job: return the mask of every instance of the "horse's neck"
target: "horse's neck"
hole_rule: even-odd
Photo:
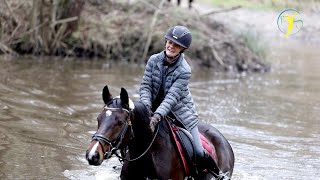
[[[129,143],[130,154],[132,155],[142,153],[145,151],[151,142],[153,137],[153,133],[151,131],[149,127],[149,122],[146,122],[140,119],[136,119],[136,117],[132,122],[133,134],[132,138]]]
[[[153,134],[151,131],[141,129],[135,129],[137,134],[134,141],[129,145],[129,153],[131,159],[135,158],[139,158],[139,160],[132,163],[133,168],[136,173],[144,175],[143,177],[158,177],[161,179],[170,179],[167,177],[174,177],[171,173],[172,168],[176,168],[177,172],[172,172],[182,174],[179,179],[183,179],[182,177],[184,176],[182,167],[178,157],[176,149],[173,145],[170,139],[169,130],[166,122],[163,121],[158,124],[159,128],[157,134]],[[158,172],[158,167],[164,167]],[[147,149],[151,143],[150,149]],[[159,175],[160,171],[163,173]],[[152,141],[155,136],[154,142]],[[142,153],[147,152],[144,154]]]
[[[133,137],[131,145],[134,149],[138,150],[142,148],[143,149],[147,148],[147,147],[150,143],[152,140],[153,134],[149,128],[147,127],[135,127],[133,128],[134,138]]]
[[[154,135],[150,128],[150,115],[148,110],[146,106],[139,102],[135,102],[135,110],[134,110],[131,118],[132,120],[132,125],[134,134],[134,138],[130,140],[129,146],[131,154],[133,153],[136,154],[143,153],[148,147],[152,142]]]

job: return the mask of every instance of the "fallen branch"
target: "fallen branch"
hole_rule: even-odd
[[[212,46],[211,50],[214,57],[219,63],[222,67],[223,66],[225,65],[223,61],[217,53],[213,47]]]
[[[23,36],[31,33],[46,25],[49,21],[47,20],[45,21],[41,24],[40,24],[37,26],[23,33],[22,33],[18,36],[19,38],[23,37]]]
[[[17,56],[17,53],[10,48],[4,44],[0,42],[0,49],[3,53],[7,54],[11,54]]]
[[[29,30],[18,35],[17,36],[14,41],[11,41],[11,44],[15,44],[19,42],[20,42],[22,37],[31,33],[46,25],[49,21],[47,19],[46,21],[41,24],[40,24],[37,26]]]
[[[16,25],[16,27],[12,33],[11,34],[10,38],[8,40],[8,44],[10,44],[10,42],[13,38],[18,30],[21,26],[19,23],[17,27]]]
[[[225,66],[225,64],[222,59],[218,54],[216,50],[214,49],[213,40],[211,39],[209,43],[210,48],[213,56],[216,61],[217,59],[217,61],[221,66]]]
[[[56,51],[56,49],[58,46],[59,48],[58,43],[61,42],[61,40],[64,34],[62,33],[64,33],[66,29],[66,25],[64,24],[61,26],[60,26],[59,30],[53,35],[55,36],[53,42],[51,44],[51,49],[52,47],[53,51]]]
[[[227,12],[235,10],[241,8],[240,4],[239,6],[237,6],[225,9],[218,10],[209,12],[202,15],[200,16],[207,16],[219,13]]]
[[[54,21],[51,25],[53,27],[58,24],[66,23],[78,20],[78,16],[74,16],[76,17],[72,17],[59,20]]]

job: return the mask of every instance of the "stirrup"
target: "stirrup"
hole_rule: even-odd
[[[207,164],[205,165],[210,166],[206,168],[210,171],[210,173],[216,176],[218,176],[218,174],[212,171],[215,170],[220,173],[221,172],[219,167],[218,166],[217,162],[213,159],[213,158],[208,152],[204,150],[204,155],[203,157],[207,163],[205,163]],[[213,169],[209,168],[209,167],[213,167]]]
[[[220,171],[218,176],[217,179],[218,180],[230,180],[230,176],[229,178],[230,173],[228,172],[223,173],[223,172]]]

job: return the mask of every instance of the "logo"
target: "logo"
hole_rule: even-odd
[[[288,37],[289,35],[293,35],[298,33],[299,32],[300,32],[303,27],[303,23],[301,15],[297,10],[291,9],[286,9],[280,13],[277,20],[277,24],[280,31],[284,34],[283,37]]]

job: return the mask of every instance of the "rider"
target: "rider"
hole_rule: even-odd
[[[154,113],[150,122],[150,127],[153,131],[156,125],[156,124],[166,116],[176,119],[186,127],[193,136],[195,152],[196,152],[197,165],[202,169],[206,169],[217,174],[220,172],[214,160],[203,148],[198,131],[198,115],[196,111],[193,99],[189,90],[188,84],[191,76],[191,69],[184,56],[184,51],[189,48],[192,40],[191,32],[185,26],[174,26],[169,29],[165,35],[165,50],[157,54],[152,55],[149,59],[146,66],[140,89],[140,100],[145,105]]]

